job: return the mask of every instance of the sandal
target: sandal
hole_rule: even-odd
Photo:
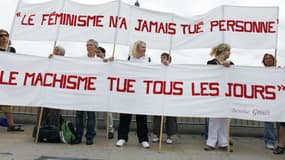
[[[284,152],[285,147],[281,147],[278,145],[275,149],[274,147],[273,154],[283,154]]]
[[[7,131],[16,131],[23,132],[24,130],[21,125],[15,125],[13,126],[8,126]]]

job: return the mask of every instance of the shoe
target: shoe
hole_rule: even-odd
[[[273,149],[273,154],[283,154],[285,149],[285,147],[281,147],[278,145],[277,147]]]
[[[172,144],[173,143],[173,139],[172,141],[171,137],[168,137],[166,140],[167,145],[168,144]]]
[[[205,151],[210,151],[215,150],[215,147],[213,147],[206,145],[204,148]]]
[[[228,151],[228,146],[223,146],[225,147],[219,147],[219,150],[226,151]],[[229,151],[232,152],[233,152],[233,150],[230,146]]]
[[[273,144],[269,144],[269,143],[265,145],[265,148],[271,150],[275,149],[274,148],[274,145]]]
[[[7,131],[14,131],[23,132],[24,131],[24,127],[23,129],[21,125],[15,125],[13,126],[8,126]]]
[[[71,144],[80,144],[81,143],[81,139],[75,139],[73,143]]]
[[[125,145],[126,144],[126,140],[123,139],[119,139],[116,144],[117,147],[121,147]]]
[[[152,139],[153,144],[154,143],[158,143],[159,141],[159,137],[156,137]]]
[[[113,132],[109,132],[108,135],[108,139],[113,139],[114,135],[114,133]]]
[[[92,145],[93,143],[93,139],[87,139],[86,141],[86,145]]]
[[[150,148],[150,144],[146,141],[142,141],[144,142],[141,142],[142,147],[147,149]]]

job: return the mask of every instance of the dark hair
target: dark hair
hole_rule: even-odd
[[[161,54],[161,58],[162,56],[166,56],[166,57],[170,64],[172,59],[171,55],[165,52],[164,52]]]
[[[101,51],[101,52],[105,54],[106,52],[106,50],[102,47],[101,46],[97,48]]]
[[[268,56],[273,59],[274,63],[274,67],[276,65],[276,61],[275,57],[271,54],[269,53],[265,53],[262,60],[262,62],[265,66],[265,57]]]
[[[106,53],[105,55],[106,51],[103,47],[99,46],[98,49],[104,54],[104,58],[106,55]]]

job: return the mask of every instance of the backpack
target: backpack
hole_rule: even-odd
[[[76,139],[74,127],[72,123],[68,120],[64,120],[64,121],[61,126],[61,129],[59,133],[60,138],[63,143],[68,144],[73,144],[73,143],[75,140]]]
[[[60,110],[54,109],[44,108],[43,111],[42,119],[39,131],[39,135],[38,140],[40,142],[59,143],[61,142],[59,135],[60,128],[62,120],[61,113],[60,115]],[[34,128],[32,136],[35,138],[36,137],[37,125]],[[39,109],[38,114],[38,118],[36,119],[39,119],[40,111]],[[38,122],[37,123],[38,125]]]

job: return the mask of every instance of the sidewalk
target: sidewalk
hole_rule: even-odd
[[[204,138],[199,135],[178,135],[174,144],[170,145],[163,143],[162,148],[162,152],[158,153],[158,144],[151,143],[151,149],[143,149],[138,143],[134,131],[129,134],[130,138],[128,144],[122,148],[115,147],[116,138],[107,142],[104,136],[106,130],[98,130],[97,135],[94,140],[94,145],[89,146],[85,145],[85,140],[84,138],[82,144],[76,145],[42,143],[34,144],[32,136],[31,138],[33,125],[25,125],[25,132],[7,132],[6,128],[0,127],[0,160],[32,160],[36,159],[41,160],[99,160],[285,160],[285,155],[273,155],[271,151],[264,148],[263,138],[241,137],[232,137],[234,144],[234,152],[230,153],[217,150],[218,151],[209,151],[207,152],[203,150],[204,144]],[[60,158],[45,158],[41,156],[56,157],[62,157]]]

